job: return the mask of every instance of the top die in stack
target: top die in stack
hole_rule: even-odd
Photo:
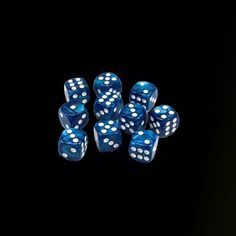
[[[77,103],[86,104],[87,104],[90,98],[89,86],[85,80],[86,79],[80,78],[72,78],[74,79],[70,79],[64,83],[64,91],[67,102],[69,101],[73,101]]]
[[[99,94],[103,94],[106,92],[110,92],[115,94],[120,95],[122,91],[122,85],[121,81],[117,75],[113,73],[109,72],[104,72],[96,77],[94,81],[93,88],[96,95],[97,96],[99,96]]]
[[[113,73],[109,72],[104,72],[96,77],[94,81],[93,88],[97,98],[94,104],[94,113],[97,119],[101,120],[102,119],[106,119],[104,120],[111,119],[115,120],[119,118],[118,117],[119,113],[123,106],[123,102],[121,96],[122,89],[122,85],[121,81],[118,76]]]

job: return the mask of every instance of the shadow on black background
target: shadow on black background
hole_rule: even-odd
[[[234,83],[235,73],[235,45],[234,36],[235,22],[224,6],[193,6],[169,1],[158,5],[133,3],[112,3],[103,8],[102,3],[68,8],[64,6],[44,8],[39,15],[30,14],[37,19],[26,42],[35,42],[29,55],[29,60],[34,65],[30,68],[35,75],[32,81],[37,91],[33,91],[40,99],[36,113],[40,113],[37,126],[37,134],[43,144],[40,149],[35,144],[35,157],[30,156],[27,165],[27,172],[31,174],[24,179],[30,189],[24,203],[31,208],[26,213],[35,225],[35,229],[43,229],[46,225],[58,230],[62,228],[82,230],[88,233],[96,229],[98,235],[106,233],[110,235],[120,234],[163,235],[234,235],[235,199],[235,109]],[[129,91],[135,82],[145,80],[155,83],[159,91],[158,104],[169,104],[178,111],[181,121],[178,131],[167,139],[160,140],[156,156],[153,162],[147,165],[137,163],[130,159],[127,152],[130,137],[123,134],[123,144],[119,151],[107,154],[102,154],[98,152],[94,142],[92,129],[95,121],[92,111],[95,96],[92,89],[93,80],[98,74],[105,71],[113,71],[123,80],[123,101],[127,104]],[[81,76],[87,80],[92,94],[88,108],[90,112],[90,123],[85,129],[89,136],[89,148],[83,160],[77,163],[69,163],[57,155],[57,142],[62,129],[57,118],[57,110],[65,100],[63,93],[63,85],[66,80],[76,76]],[[42,214],[40,221],[33,220],[36,215]],[[38,61],[34,63],[35,55],[39,55]]]

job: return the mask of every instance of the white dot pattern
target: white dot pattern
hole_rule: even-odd
[[[131,153],[130,156],[134,158],[137,156],[133,153]]]
[[[77,143],[79,141],[78,138],[74,138],[73,141],[75,143]]]
[[[69,156],[65,153],[62,153],[62,156],[65,158]]]
[[[150,140],[146,140],[148,139],[144,140],[145,145],[146,144],[150,144]]]
[[[109,140],[110,139],[106,138],[102,141],[105,143],[109,142]]]
[[[111,147],[114,143],[114,141],[109,141],[108,145],[109,144]]]

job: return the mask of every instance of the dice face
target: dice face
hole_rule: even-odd
[[[160,136],[150,130],[139,130],[141,131],[136,131],[132,136],[129,147],[129,154],[131,158],[139,162],[146,163],[151,162],[153,159],[155,155],[158,143],[159,137]]]
[[[77,161],[81,160],[84,156],[86,152],[88,143],[88,137],[86,133],[84,131],[72,128],[64,130],[60,136],[58,143],[58,154],[67,160],[73,161]]]
[[[120,130],[118,121],[108,120],[103,120],[105,121],[100,121],[95,124],[94,129],[94,136],[97,147],[100,152],[112,152],[118,149],[122,143],[122,141],[121,130]]]
[[[158,91],[155,85],[149,82],[143,81],[139,81],[141,82],[137,82],[132,88],[129,97],[129,101],[131,102],[138,103],[144,106],[147,111],[150,111],[154,106],[156,102],[158,95]]]
[[[156,107],[150,112],[149,119],[149,123],[150,129],[160,135],[160,138],[165,138],[169,136],[174,133],[177,129],[179,125],[179,117],[177,113],[171,106],[167,105],[161,105]]]
[[[77,103],[73,102],[75,101],[71,101],[66,103],[65,103],[59,108],[59,112],[58,113],[61,124],[65,129],[71,128],[82,129],[86,126],[89,120],[89,116],[88,111],[84,105]]]
[[[147,112],[143,106],[137,103],[129,103],[123,107],[119,115],[119,120],[121,129],[126,133],[132,135],[135,131],[143,129],[146,127],[147,117]]]
[[[112,92],[107,92],[103,94],[101,94],[99,95],[94,104],[94,113],[97,119],[103,120],[108,120],[112,119],[114,120],[118,119],[118,117],[119,113],[123,106],[123,102],[121,97],[119,95],[111,93]]]
[[[89,87],[85,79],[81,78],[72,78],[65,82],[64,87],[64,91],[66,99],[66,101],[74,101],[74,102],[83,104],[87,104],[90,98],[90,92]]]
[[[94,81],[93,88],[96,95],[97,96],[106,92],[110,92],[115,94],[120,95],[122,91],[122,85],[121,81],[118,76],[113,73],[109,72],[104,72],[96,77]]]

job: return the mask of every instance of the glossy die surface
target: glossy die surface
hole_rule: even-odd
[[[86,126],[89,120],[89,116],[88,111],[84,105],[77,103],[73,102],[75,101],[69,101],[71,102],[64,103],[59,109],[58,113],[61,124],[65,129],[71,128],[82,129]]]
[[[139,130],[141,131],[136,131],[132,136],[129,147],[129,154],[131,158],[135,160],[143,163],[147,163],[152,161],[155,155],[158,143],[159,137],[157,134],[150,130]]]
[[[107,92],[103,94],[101,94],[99,95],[94,104],[94,113],[97,119],[112,119],[114,120],[118,118],[119,113],[123,106],[123,102],[121,97],[116,94],[112,94],[111,92]]]
[[[138,103],[144,106],[147,111],[150,111],[154,106],[156,102],[158,95],[158,91],[155,85],[149,82],[143,81],[139,81],[141,82],[137,82],[132,88],[130,92],[129,99],[130,102]]]
[[[132,135],[135,131],[140,130],[145,128],[147,120],[147,112],[143,106],[137,103],[127,103],[122,109],[119,116],[119,120],[121,129],[126,133]]]
[[[177,129],[179,125],[179,117],[177,113],[171,106],[167,105],[161,105],[156,107],[150,112],[149,117],[149,123],[150,129],[160,135],[160,138],[165,138],[169,136],[174,133]]]
[[[73,161],[77,161],[81,160],[84,156],[86,152],[88,143],[88,137],[86,133],[84,131],[72,128],[64,130],[60,136],[58,143],[58,154],[67,160]]]
[[[94,129],[94,136],[97,147],[100,152],[112,152],[119,148],[119,147],[122,143],[122,141],[121,130],[120,130],[118,121],[108,120],[110,121],[105,120],[104,121],[100,121],[95,124]]]
[[[72,78],[65,82],[64,87],[64,91],[66,99],[66,101],[74,101],[78,103],[84,104],[88,103],[88,102],[90,98],[90,92],[89,87],[85,79],[81,78]]]
[[[96,77],[94,81],[93,88],[96,95],[97,96],[106,92],[109,92],[114,93],[120,95],[122,91],[122,85],[121,81],[118,76],[113,73],[109,72],[104,72]]]

